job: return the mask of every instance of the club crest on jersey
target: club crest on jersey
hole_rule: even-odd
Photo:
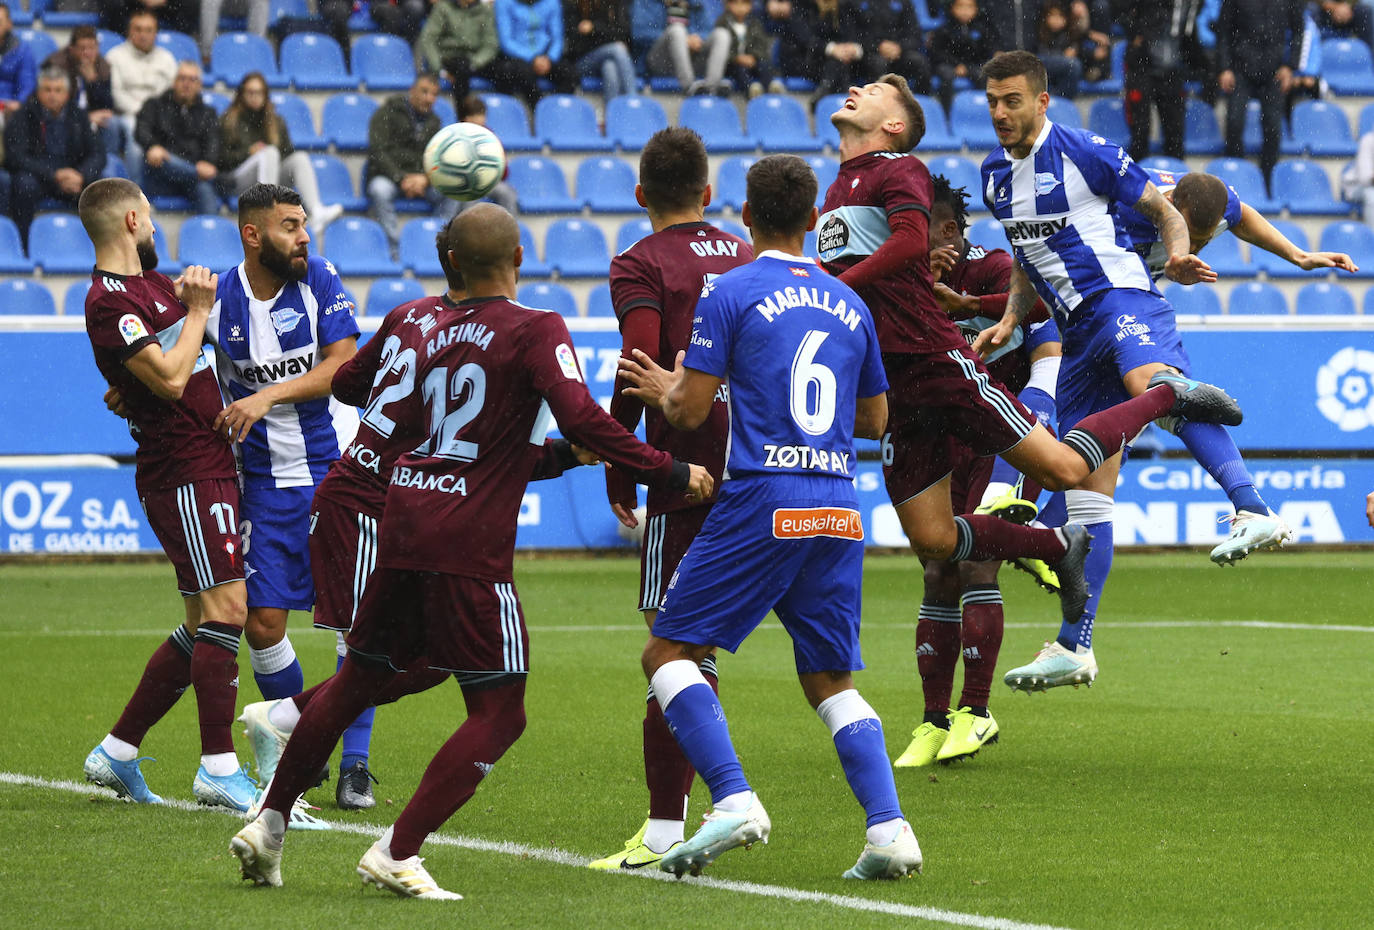
[[[569,380],[578,381],[582,380],[574,352],[566,343],[560,343],[555,350],[556,358],[563,373]]]
[[[118,328],[127,345],[131,345],[141,339],[146,338],[149,334],[141,319],[133,314],[125,314],[118,320]]]
[[[810,277],[809,271],[803,268],[795,267],[790,267],[789,269],[792,275],[799,277]]]
[[[857,178],[856,178],[851,181],[851,190],[855,190],[861,181]]]
[[[1167,185],[1176,185],[1175,175],[1169,172],[1161,171],[1157,173],[1160,184]]]
[[[274,329],[279,337],[294,330],[304,315],[292,308],[282,308],[271,312],[270,316]]]
[[[1036,172],[1034,176],[1035,188],[1037,196],[1043,196],[1047,195],[1060,185],[1061,181],[1050,172]]]

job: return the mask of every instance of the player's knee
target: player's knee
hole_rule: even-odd
[[[1066,491],[1076,486],[1086,478],[1089,472],[1086,462],[1074,451],[1061,443],[1057,455],[1050,461],[1045,463],[1040,482],[1045,489],[1052,492]]]
[[[990,562],[960,562],[957,566],[961,591],[972,585],[984,585],[995,584],[1001,563],[996,561]]]
[[[920,559],[946,561],[954,552],[957,541],[957,535],[952,522],[947,529],[942,527],[938,528],[925,527],[917,534],[909,537],[911,548]]]

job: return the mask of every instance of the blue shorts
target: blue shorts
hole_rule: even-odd
[[[1042,322],[1030,325],[1027,329],[1022,348],[1027,358],[1038,348],[1045,344],[1053,342],[1061,342],[1060,330],[1052,317]]]
[[[245,553],[247,606],[307,611],[312,609],[315,598],[309,559],[309,536],[314,486],[281,488],[244,488],[241,503],[241,531]]]
[[[680,642],[721,647],[733,653],[772,609],[793,639],[797,672],[862,670],[859,635],[863,554],[863,535],[854,488],[849,480],[825,477],[787,475],[734,479],[724,482],[717,502],[674,573],[652,629],[653,636]]]
[[[1063,328],[1063,356],[1057,386],[1056,404],[1060,435],[1071,429],[1084,417],[1130,399],[1122,380],[1126,373],[1144,364],[1163,363],[1188,374],[1189,362],[1176,327],[1173,309],[1160,295],[1136,289],[1119,288],[1107,291],[1080,304]]]

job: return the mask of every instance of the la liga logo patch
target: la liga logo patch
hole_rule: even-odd
[[[140,340],[146,338],[149,334],[142,320],[134,314],[126,314],[118,320],[118,329],[127,346],[131,345]]]
[[[556,358],[563,373],[569,380],[582,381],[581,375],[574,351],[564,342],[558,345],[555,351]]]

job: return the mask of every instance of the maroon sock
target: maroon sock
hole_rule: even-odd
[[[113,737],[138,747],[149,730],[173,707],[181,695],[191,684],[191,659],[195,643],[183,626],[178,626],[151,656],[136,688],[119,719],[110,732]]]
[[[1018,557],[1030,557],[1054,563],[1064,555],[1067,547],[1054,530],[1017,525],[993,516],[965,514],[955,518],[957,537],[956,548],[949,560],[981,562],[1009,560]]]
[[[964,680],[959,706],[987,707],[991,685],[1002,640],[1004,623],[1002,597],[996,583],[987,585],[971,585],[964,591],[962,614],[962,636]]]
[[[918,671],[921,679],[926,713],[944,713],[949,710],[955,670],[959,655],[960,627],[957,621],[958,609],[922,603],[916,633],[916,652]],[[949,617],[935,618],[948,612],[956,621],[951,623]]]
[[[350,656],[333,676],[311,690],[314,694],[296,724],[278,765],[263,808],[275,810],[288,820],[291,807],[299,796],[316,784],[320,771],[343,733],[372,702],[374,696],[386,686],[397,673],[384,663],[357,662]]]
[[[1121,450],[1124,444],[1140,433],[1151,421],[1167,414],[1173,409],[1177,395],[1169,385],[1157,385],[1139,396],[1083,418],[1065,434],[1062,441],[1083,457],[1092,471]]]
[[[204,755],[234,752],[231,732],[237,696],[238,671],[237,654],[243,628],[216,621],[203,621],[194,636],[194,647],[190,665],[191,682],[196,694],[202,751]]]
[[[296,706],[298,711],[303,712],[316,695],[332,680],[333,676],[330,677],[314,686],[303,691],[292,697],[291,699]]]
[[[642,745],[645,779],[650,801],[649,817],[654,819],[683,821],[685,814],[685,799],[695,772],[671,733],[657,700],[650,689],[642,731],[643,739]]]
[[[424,840],[448,820],[474,793],[480,781],[523,732],[526,720],[523,703],[525,688],[524,676],[518,676],[497,687],[480,689],[464,688],[464,696],[467,707],[467,719],[431,760],[416,791],[394,825],[390,846],[392,859],[402,860],[417,854]]]
[[[1044,489],[1041,485],[1028,476],[1023,475],[1022,479],[1021,499],[1035,503]]]

